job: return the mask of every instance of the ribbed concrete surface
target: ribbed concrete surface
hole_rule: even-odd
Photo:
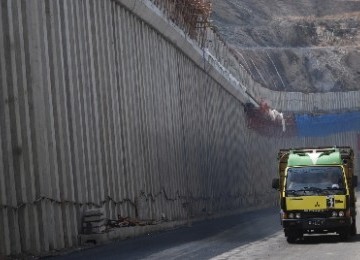
[[[0,6],[0,238],[0,254],[36,253],[78,245],[82,211],[90,207],[104,207],[108,218],[117,218],[117,214],[145,219],[159,219],[163,213],[171,220],[183,220],[190,216],[222,212],[256,204],[267,205],[276,201],[277,196],[270,188],[270,181],[276,174],[276,154],[279,147],[333,143],[340,145],[356,141],[355,134],[336,135],[330,139],[273,140],[258,136],[247,129],[240,94],[230,87],[224,78],[219,78],[213,67],[200,65],[201,56],[190,55],[163,32],[159,32],[154,24],[147,24],[119,1],[29,0],[3,0]]]
[[[350,110],[360,110],[360,91],[338,92],[316,93],[286,92],[282,92],[274,91],[264,87],[255,81],[248,75],[244,69],[238,66],[237,69],[239,80],[243,86],[245,86],[248,93],[257,100],[265,99],[270,106],[280,111],[294,112],[299,111],[307,113],[319,110],[327,112]]]

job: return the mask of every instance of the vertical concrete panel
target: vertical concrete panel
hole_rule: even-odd
[[[118,186],[116,185],[117,175],[119,172],[119,160],[120,160],[117,146],[118,142],[116,132],[119,130],[117,121],[118,115],[116,112],[116,107],[117,101],[115,93],[117,86],[115,71],[116,66],[114,58],[115,51],[114,44],[114,28],[113,20],[114,22],[113,4],[108,2],[104,2],[105,26],[104,36],[107,40],[106,49],[106,67],[108,84],[108,103],[107,107],[108,111],[108,141],[110,145],[110,156],[111,166],[109,186],[110,191],[109,195],[113,200],[118,201],[117,192]],[[111,202],[111,213],[110,217],[113,219],[117,219],[116,209],[116,205]]]
[[[7,205],[5,177],[4,159],[5,157],[3,150],[3,140],[5,140],[5,133],[3,133],[4,129],[3,127],[0,127],[0,203],[1,207],[0,212],[0,241],[6,241],[8,237],[8,232],[6,232],[5,211],[4,205]],[[0,82],[2,87],[6,84],[5,73],[5,69],[6,63],[4,55],[3,56],[4,52],[0,52]],[[4,243],[0,243],[0,254],[4,255],[9,254],[9,249],[7,243],[3,242]],[[4,92],[1,86],[0,91],[0,111],[4,111],[5,107]],[[3,19],[0,19],[0,35],[4,36],[3,27],[3,23],[4,25]],[[0,126],[4,124],[4,120],[5,118],[3,113],[0,113]],[[0,37],[0,48],[4,51],[4,40],[3,42],[4,37]],[[4,13],[2,4],[0,7],[0,12],[2,18]]]
[[[128,36],[123,38],[124,52],[123,60],[124,58],[124,73],[125,79],[123,87],[124,89],[122,100],[124,107],[124,127],[126,130],[124,133],[124,138],[125,146],[124,155],[127,162],[126,167],[124,185],[126,185],[126,197],[135,203],[136,193],[135,181],[138,174],[136,167],[136,151],[138,139],[135,123],[136,117],[136,110],[134,106],[134,90],[135,86],[134,75],[135,59],[134,48],[136,48],[135,44],[133,41],[133,36],[134,32],[129,32]],[[129,12],[125,11],[123,23],[124,27],[124,31],[131,28],[131,16]],[[127,205],[129,214],[134,217],[137,214],[133,205]]]
[[[130,96],[131,94],[129,112],[130,119],[129,123],[132,127],[133,130],[131,134],[132,142],[131,147],[132,145],[131,161],[133,165],[133,174],[129,175],[131,176],[130,182],[132,183],[132,197],[136,204],[136,217],[143,218],[142,210],[143,206],[144,193],[143,189],[142,166],[141,135],[141,102],[139,93],[140,89],[140,81],[141,75],[139,70],[141,61],[139,55],[138,35],[138,22],[137,17],[129,14],[129,28],[132,28],[130,35],[130,41],[131,47],[127,50],[132,54],[129,56],[130,68],[131,82]]]
[[[126,88],[129,76],[127,72],[128,71],[128,67],[126,62],[127,58],[125,50],[126,43],[127,43],[125,35],[122,32],[126,30],[126,25],[127,11],[121,8],[117,8],[117,20],[118,24],[117,37],[117,44],[116,48],[118,51],[117,59],[119,68],[118,71],[118,76],[119,81],[118,90],[119,113],[120,121],[121,153],[122,161],[123,173],[119,180],[120,184],[119,188],[120,198],[128,198],[128,189],[129,185],[128,180],[129,171],[128,150],[128,140],[127,136],[129,131],[127,125],[126,100],[127,102],[126,93],[127,93]],[[126,214],[132,210],[132,205],[128,205],[130,204],[125,202],[121,208],[121,212],[122,216],[126,216]]]
[[[199,140],[195,137],[196,135],[195,130],[196,132],[197,121],[195,117],[197,112],[195,109],[197,101],[195,100],[197,95],[196,90],[198,86],[196,80],[192,76],[192,70],[195,68],[190,64],[188,59],[185,59],[184,70],[184,83],[182,91],[183,95],[182,101],[183,103],[183,118],[184,126],[183,124],[186,167],[186,191],[188,214],[193,215],[194,202],[194,198],[198,196],[195,188],[199,182],[198,179],[198,170],[196,162],[199,153],[195,152],[196,147],[199,147]]]
[[[176,78],[175,80],[176,84],[175,89],[176,87],[176,93],[177,110],[178,108],[176,120],[178,129],[177,133],[178,157],[177,161],[178,165],[178,173],[179,179],[178,184],[179,194],[180,210],[181,218],[186,218],[185,200],[186,188],[186,164],[184,148],[185,146],[184,142],[183,115],[183,105],[182,98],[183,94],[181,89],[183,82],[181,81],[182,67],[183,57],[178,53],[176,53],[176,60],[175,58],[176,66]]]
[[[23,90],[21,98],[24,105],[22,109],[24,114],[21,121],[24,125],[23,136],[23,156],[27,162],[25,179],[27,190],[27,195],[24,202],[29,203],[35,201],[37,193],[37,188],[38,180],[36,180],[35,175],[34,165],[37,162],[34,162],[33,147],[34,138],[33,137],[33,126],[30,115],[31,115],[31,98],[30,94],[32,90],[31,85],[30,55],[29,40],[29,30],[27,30],[28,19],[27,14],[27,8],[26,3],[18,2],[18,7],[21,11],[22,32],[20,32],[20,38],[23,37],[20,41],[23,46],[23,50],[21,47],[22,59],[21,57],[22,69],[21,75],[18,76],[23,78],[22,84]],[[22,237],[22,243],[23,251],[28,252],[39,252],[40,250],[39,225],[37,208],[32,206],[25,206],[24,209],[25,212],[23,221],[26,228],[20,232],[24,234]]]
[[[1,248],[1,254],[6,255],[19,253],[19,251],[14,250],[11,245],[12,241],[11,235],[10,231],[11,229],[9,225],[8,213],[9,209],[8,208],[4,208],[1,210],[0,219],[0,226],[1,224],[0,234],[3,239],[1,245],[0,250]]]
[[[1,205],[0,212],[0,242],[0,255],[7,255],[11,253],[19,253],[11,250],[10,242],[11,244],[9,226],[7,213],[8,211],[8,206],[16,204],[13,202],[9,201],[8,195],[13,195],[10,193],[8,193],[9,184],[8,174],[10,165],[8,159],[11,156],[8,156],[8,151],[6,143],[8,142],[8,131],[6,126],[8,122],[7,115],[8,110],[7,101],[8,97],[7,92],[7,88],[3,86],[7,86],[7,75],[5,69],[7,62],[4,55],[5,53],[4,51],[0,53],[0,81],[1,85],[0,90],[0,156],[0,201]],[[0,35],[6,36],[3,26],[7,26],[6,16],[5,7],[6,10],[7,6],[2,4],[0,6],[0,12],[1,16],[0,23]],[[0,37],[0,49],[5,51],[5,46],[7,43],[5,41],[6,37]]]
[[[104,37],[103,33],[105,32],[104,23],[104,19],[103,15],[104,11],[104,7],[101,1],[93,1],[94,8],[94,12],[95,16],[94,22],[95,30],[94,32],[96,44],[94,47],[96,48],[97,69],[96,73],[98,78],[98,81],[96,87],[97,93],[97,97],[99,101],[99,116],[100,122],[99,126],[100,130],[100,138],[103,174],[99,178],[103,179],[101,180],[102,188],[100,193],[101,201],[105,201],[106,197],[109,195],[110,177],[111,166],[110,153],[110,145],[109,143],[107,127],[108,123],[108,118],[107,89],[109,88],[107,71],[106,62],[105,48],[107,40]],[[108,215],[110,210],[108,205],[106,205],[106,215]]]
[[[2,251],[8,254],[21,252],[17,209],[18,201],[21,201],[21,190],[16,189],[17,184],[21,186],[20,172],[23,167],[23,163],[19,155],[19,142],[21,146],[21,129],[19,123],[17,78],[15,78],[16,70],[15,50],[14,41],[14,29],[12,7],[12,2],[6,1],[1,4],[0,15],[1,13],[0,31],[3,33],[0,42],[0,46],[4,51],[0,52],[1,85],[0,94],[1,99],[0,104],[0,132],[2,140],[2,165],[5,194],[1,194],[4,196],[1,200],[5,206],[1,208],[1,224],[3,227],[1,232],[7,241],[3,244]]]
[[[179,107],[180,111],[179,112],[180,133],[179,134],[180,150],[179,152],[182,159],[181,172],[180,171],[181,179],[180,185],[181,191],[182,203],[182,208],[184,211],[184,217],[188,218],[189,216],[188,197],[187,199],[188,191],[188,167],[187,154],[185,134],[185,129],[184,125],[185,125],[184,119],[185,115],[184,112],[186,108],[184,101],[184,88],[185,83],[182,79],[186,78],[184,74],[185,68],[186,58],[178,53],[178,62],[177,60],[178,67],[177,76],[178,76],[177,80]]]
[[[165,42],[165,54],[164,61],[166,68],[166,95],[165,104],[167,112],[165,122],[167,129],[167,134],[168,138],[167,143],[167,156],[168,170],[167,175],[169,186],[168,192],[171,199],[170,203],[171,207],[171,215],[172,219],[176,219],[176,212],[177,208],[176,199],[176,195],[178,183],[176,183],[175,157],[175,151],[174,142],[176,138],[174,135],[173,116],[175,112],[172,107],[173,99],[174,99],[173,92],[174,85],[175,81],[172,80],[172,76],[173,72],[172,62],[174,58],[171,51],[173,47],[167,42]]]
[[[126,22],[127,30],[132,27],[131,33],[129,33],[127,41],[126,56],[129,67],[127,72],[129,75],[126,90],[127,91],[126,98],[128,98],[126,111],[127,115],[127,120],[126,127],[129,127],[128,140],[129,140],[126,153],[128,154],[129,162],[129,168],[128,181],[130,186],[128,191],[129,197],[135,204],[133,216],[138,217],[139,212],[138,209],[139,204],[138,192],[141,184],[139,148],[140,139],[139,130],[139,108],[137,91],[139,86],[138,85],[137,62],[137,55],[136,34],[134,24],[136,18],[131,13],[127,13]]]
[[[75,156],[75,163],[76,167],[73,172],[74,178],[74,185],[76,197],[76,202],[85,203],[85,196],[86,192],[84,186],[84,173],[85,169],[84,142],[83,111],[81,95],[83,84],[81,80],[81,72],[80,74],[81,65],[79,62],[79,53],[77,48],[78,34],[76,22],[77,18],[75,14],[75,5],[69,1],[67,2],[68,12],[67,20],[68,22],[68,35],[67,46],[68,70],[69,84],[67,88],[67,93],[70,98],[69,106],[71,109],[70,115],[71,121],[71,130],[70,135],[73,139],[72,145],[72,149]]]
[[[46,136],[48,149],[48,168],[47,170],[48,180],[49,192],[46,197],[54,199],[55,201],[59,201],[59,189],[58,184],[59,182],[56,148],[54,132],[54,112],[52,100],[52,88],[50,76],[49,55],[49,46],[51,49],[51,37],[49,42],[47,30],[51,28],[46,26],[51,24],[50,17],[45,14],[50,10],[45,7],[45,3],[41,1],[38,5],[39,18],[41,16],[39,32],[40,37],[39,42],[41,51],[42,73],[43,95],[44,105],[43,109],[45,113]],[[49,241],[49,249],[51,250],[59,247],[57,245],[60,237],[54,237],[61,234],[59,223],[59,221],[54,219],[59,215],[54,212],[54,202],[49,202],[47,205],[47,215],[43,221],[46,222],[48,229],[46,230]]]
[[[78,97],[76,107],[80,112],[76,120],[80,121],[81,141],[82,148],[80,152],[83,154],[82,163],[82,168],[79,172],[79,178],[80,186],[83,197],[79,202],[86,203],[90,201],[89,196],[91,184],[89,174],[93,169],[90,162],[91,153],[89,133],[88,113],[89,107],[88,99],[87,97],[89,89],[89,81],[88,72],[86,68],[87,63],[84,56],[86,56],[85,47],[83,43],[86,42],[84,20],[84,9],[80,2],[75,1],[73,5],[74,6],[72,14],[74,18],[73,24],[74,38],[74,46],[76,62],[75,64],[76,68],[76,79],[78,83]]]
[[[2,163],[4,170],[5,190],[4,199],[4,205],[7,205],[16,207],[16,197],[14,184],[13,151],[11,133],[11,120],[10,115],[11,103],[14,103],[15,101],[8,89],[12,89],[12,81],[11,56],[10,57],[11,49],[9,21],[8,14],[9,2],[5,2],[0,5],[1,17],[0,29],[2,33],[3,37],[0,38],[0,46],[4,51],[0,52],[1,76],[1,100],[0,106],[1,104],[0,116],[2,140],[2,150],[4,155],[2,158]],[[5,68],[9,66],[9,70]]]
[[[18,135],[16,143],[16,153],[14,157],[14,163],[17,168],[16,180],[17,188],[18,204],[34,201],[35,196],[34,191],[34,177],[32,161],[31,147],[30,124],[28,100],[28,90],[27,81],[25,45],[27,40],[23,26],[26,22],[23,17],[22,13],[23,7],[20,1],[12,1],[9,7],[9,17],[12,21],[11,27],[13,32],[10,36],[10,40],[14,45],[12,52],[12,64],[13,78],[14,87],[12,89],[12,95],[17,99],[14,117],[17,130],[13,133]],[[35,230],[31,230],[34,225],[31,225],[33,209],[25,206],[18,209],[19,219],[19,229],[21,241],[21,245],[25,251],[29,251],[38,239],[38,234]]]
[[[104,12],[105,16],[105,26],[106,28],[104,37],[107,39],[106,50],[106,59],[108,86],[108,138],[110,146],[110,159],[111,163],[110,180],[110,197],[116,201],[116,191],[118,188],[115,184],[115,174],[119,172],[118,155],[118,151],[116,146],[117,140],[116,136],[116,132],[119,128],[116,128],[116,121],[115,114],[117,117],[115,106],[115,99],[114,90],[118,84],[115,79],[114,66],[115,65],[113,57],[115,52],[114,48],[113,27],[112,23],[113,17],[105,14],[112,14],[112,7],[111,3],[107,2],[105,6]],[[112,204],[111,211],[111,215],[113,219],[117,218],[117,214],[115,212],[115,205]]]
[[[115,210],[116,218],[118,215],[122,215],[121,207],[122,207],[121,201],[123,190],[121,183],[122,178],[124,173],[123,168],[123,152],[122,145],[123,147],[122,136],[122,124],[119,93],[120,93],[121,83],[120,75],[122,68],[120,53],[120,45],[121,41],[119,31],[120,25],[119,10],[114,2],[111,7],[112,17],[112,32],[114,53],[108,53],[113,59],[112,75],[113,75],[112,82],[113,80],[113,108],[114,126],[115,148],[116,152],[115,153],[116,169],[114,173],[114,179],[115,177],[114,186],[114,200],[118,203]]]
[[[125,155],[128,162],[127,167],[127,177],[126,181],[128,186],[127,196],[130,200],[135,201],[136,195],[136,189],[134,179],[135,181],[138,174],[136,162],[136,152],[138,139],[135,122],[137,121],[136,114],[136,109],[134,106],[134,101],[135,97],[134,93],[135,85],[134,77],[135,63],[135,58],[134,48],[136,48],[135,44],[133,40],[134,36],[134,32],[133,31],[128,34],[128,37],[124,37],[125,54],[124,58],[127,65],[126,71],[125,73],[127,74],[126,81],[124,86],[125,90],[123,98],[124,98],[125,110],[124,108],[125,116],[125,128],[127,128],[127,135],[125,135],[126,145]],[[126,12],[125,21],[125,29],[131,28],[131,23],[132,17],[129,12]],[[137,213],[133,211],[133,217]]]
[[[5,174],[3,162],[3,158],[4,156],[2,150],[2,142],[3,136],[0,127],[0,205],[6,205],[6,195],[5,178]],[[8,239],[8,235],[7,224],[5,221],[5,208],[2,207],[0,210],[0,241],[5,241]],[[10,253],[8,242],[2,242],[4,243],[0,243],[0,255],[5,255]],[[0,32],[1,34],[1,30],[0,28]]]
[[[146,62],[149,69],[147,70],[149,79],[147,81],[148,83],[146,88],[147,96],[148,109],[147,110],[149,118],[148,124],[149,130],[149,165],[150,169],[148,177],[149,177],[149,181],[146,183],[150,186],[149,188],[150,192],[154,195],[154,201],[151,206],[151,213],[153,218],[158,219],[161,217],[162,209],[160,204],[161,198],[163,195],[160,184],[159,179],[159,175],[157,151],[156,147],[157,143],[157,137],[158,133],[155,131],[157,123],[157,116],[155,110],[156,103],[155,98],[157,91],[158,87],[156,73],[157,69],[155,62],[155,44],[156,32],[149,28],[145,26],[146,30],[146,33],[144,37],[147,42],[146,51],[148,58]]]
[[[59,1],[60,9],[62,33],[61,35],[62,41],[62,61],[63,70],[61,70],[64,81],[63,91],[59,92],[63,95],[62,100],[62,118],[64,125],[64,139],[59,141],[66,143],[65,150],[66,148],[65,155],[68,162],[68,169],[70,173],[64,178],[69,189],[68,194],[68,199],[72,202],[77,202],[82,196],[82,194],[78,194],[79,188],[79,172],[81,163],[81,159],[78,153],[81,148],[81,144],[78,135],[80,134],[79,125],[76,116],[79,112],[75,99],[77,98],[76,77],[74,66],[76,60],[72,60],[72,56],[74,40],[72,32],[73,22],[69,17],[71,10],[70,1]],[[78,232],[79,227],[78,222],[78,213],[76,213],[76,205],[73,204],[66,207],[67,213],[67,219],[68,225],[67,227],[69,231],[67,243],[72,244],[76,243],[76,235]]]
[[[154,198],[154,194],[151,188],[149,175],[153,174],[150,167],[149,156],[149,142],[150,138],[149,133],[149,116],[150,116],[148,103],[149,99],[149,90],[151,86],[149,83],[149,63],[148,56],[149,50],[147,44],[147,25],[143,21],[139,21],[137,42],[139,46],[140,66],[139,70],[141,74],[140,83],[140,93],[139,91],[141,102],[141,139],[142,169],[142,182],[141,186],[140,193],[143,192],[143,206],[142,210],[143,218],[147,219],[151,219],[151,205]]]
[[[140,68],[141,58],[139,52],[140,47],[138,43],[138,24],[139,20],[134,16],[130,15],[130,27],[133,28],[131,36],[131,42],[133,47],[131,50],[132,55],[131,58],[131,73],[133,85],[131,91],[131,109],[130,114],[133,128],[134,132],[132,134],[134,142],[132,145],[134,149],[132,155],[132,162],[134,165],[134,173],[131,177],[131,183],[133,183],[133,195],[135,200],[137,213],[137,217],[144,218],[142,210],[144,207],[145,193],[144,189],[143,168],[142,143],[142,101],[140,95],[141,86],[140,85],[141,77]]]
[[[94,123],[95,119],[95,112],[96,108],[94,105],[92,96],[93,91],[94,77],[93,70],[91,28],[91,19],[89,8],[89,2],[83,1],[79,7],[79,17],[83,18],[79,22],[80,40],[79,38],[80,57],[82,64],[81,68],[83,76],[83,110],[84,112],[83,123],[86,139],[85,143],[87,148],[85,155],[87,168],[86,174],[87,197],[87,201],[91,201],[95,202],[99,196],[99,190],[97,178],[98,171],[97,152],[96,148]]]
[[[142,138],[143,146],[142,144],[143,162],[143,188],[145,204],[143,210],[144,218],[150,219],[153,218],[152,213],[151,207],[155,194],[152,190],[151,179],[150,177],[153,173],[151,166],[150,157],[150,141],[151,139],[149,126],[151,118],[151,113],[149,107],[149,91],[151,87],[150,77],[149,76],[151,72],[149,61],[149,57],[148,38],[148,29],[145,23],[141,21],[139,24],[139,35],[138,40],[140,44],[140,55],[142,56],[141,65],[141,93],[143,106],[142,111]]]
[[[167,199],[171,197],[171,182],[169,174],[170,173],[169,164],[169,154],[168,150],[169,134],[168,127],[166,119],[168,113],[166,105],[167,99],[167,90],[169,86],[167,84],[167,65],[164,58],[165,52],[165,42],[158,34],[156,38],[157,42],[156,50],[157,58],[156,57],[158,70],[155,74],[159,75],[160,71],[163,73],[162,77],[158,79],[157,93],[156,100],[156,115],[158,120],[156,125],[158,148],[158,157],[157,159],[159,163],[159,175],[160,189],[163,190],[164,196],[161,200],[162,202],[161,209],[170,220],[172,216],[171,211],[171,205],[168,205]]]
[[[58,1],[48,2],[47,9],[51,18],[48,30],[48,39],[52,42],[49,45],[49,53],[50,79],[53,87],[52,96],[52,101],[54,105],[54,120],[55,138],[57,154],[57,159],[59,170],[59,196],[61,201],[74,201],[73,175],[68,173],[72,173],[72,159],[70,145],[68,111],[66,90],[67,86],[67,82],[65,79],[65,71],[64,59],[66,60],[64,52],[63,44],[66,39],[66,27],[64,23],[64,5]],[[73,245],[74,241],[74,226],[72,225],[74,216],[70,212],[67,206],[63,205],[57,210],[56,214],[62,227],[58,227],[63,230],[63,239],[60,239],[60,243],[59,247],[64,246],[68,247]]]
[[[92,123],[93,134],[92,138],[94,146],[94,165],[96,170],[93,173],[93,177],[94,181],[93,185],[94,199],[95,203],[99,204],[104,198],[104,173],[103,162],[104,160],[102,150],[103,149],[101,140],[102,136],[101,127],[101,111],[100,109],[101,105],[98,94],[99,92],[98,88],[100,88],[100,81],[98,67],[98,49],[97,51],[98,43],[98,37],[100,37],[96,35],[96,27],[97,15],[94,4],[94,1],[90,2],[86,2],[86,7],[87,13],[86,17],[87,21],[87,33],[88,37],[87,41],[89,50],[89,62],[91,81],[90,85],[91,87],[91,91]]]
[[[164,98],[164,82],[163,84],[164,78],[162,77],[157,79],[156,80],[156,86],[154,96],[154,106],[155,124],[156,142],[155,146],[156,150],[157,172],[158,176],[157,175],[158,189],[162,192],[162,196],[159,197],[158,205],[160,210],[166,217],[170,218],[170,213],[166,205],[166,199],[168,196],[168,189],[165,184],[167,179],[167,173],[166,154],[163,152],[165,148],[164,146],[166,143],[166,134],[164,122],[163,118],[165,113],[163,106]],[[154,43],[155,58],[154,65],[156,69],[155,75],[159,75],[160,71],[163,73],[164,69],[163,67],[163,63],[161,58],[162,54],[162,42],[158,34],[155,34],[154,37],[155,42]]]
[[[56,62],[57,57],[56,48],[57,43],[55,38],[56,26],[58,10],[51,2],[45,2],[43,7],[42,14],[45,17],[46,21],[44,25],[42,34],[44,35],[44,50],[46,57],[44,58],[46,62],[45,67],[47,77],[48,76],[46,84],[48,91],[43,99],[47,100],[47,106],[46,111],[48,112],[47,117],[49,128],[48,134],[50,142],[51,152],[51,156],[50,161],[52,162],[50,171],[51,178],[52,194],[51,198],[53,198],[57,201],[61,201],[60,174],[63,174],[63,165],[58,165],[63,161],[58,159],[61,155],[61,151],[58,149],[59,135],[57,132],[59,126],[58,121],[59,113],[57,109],[58,107],[56,96],[56,92],[59,87],[58,83],[59,79],[58,68]],[[52,242],[51,249],[59,249],[64,247],[64,236],[62,214],[61,208],[57,205],[51,205],[52,221],[51,219],[49,224],[52,228],[50,234]]]
[[[171,97],[172,95],[172,118],[173,136],[174,156],[173,167],[175,176],[174,181],[176,183],[175,188],[175,192],[174,197],[176,201],[176,213],[175,218],[180,219],[183,217],[182,202],[181,200],[182,190],[181,184],[182,180],[181,178],[183,170],[181,168],[183,161],[181,157],[181,144],[182,136],[180,120],[180,113],[179,94],[179,90],[178,83],[179,85],[178,70],[178,56],[175,49],[171,49],[172,58],[171,59],[171,68],[172,73],[171,82],[173,83],[172,92]]]
[[[46,75],[44,75],[44,64],[42,60],[42,48],[43,40],[40,33],[44,20],[39,11],[41,3],[36,1],[26,1],[27,31],[33,31],[28,35],[29,71],[28,84],[29,82],[29,95],[30,117],[33,145],[32,147],[33,151],[36,195],[36,199],[40,199],[37,205],[37,216],[36,221],[39,228],[40,250],[46,251],[49,249],[48,224],[48,212],[44,205],[41,201],[40,197],[50,197],[50,178],[49,173],[50,169],[49,160],[49,149],[47,135],[46,114],[44,110],[45,103],[44,98],[45,97],[44,84],[46,80]]]
[[[74,186],[77,196],[75,202],[80,203],[80,211],[82,208],[82,204],[87,203],[86,196],[87,192],[86,183],[87,162],[86,161],[86,133],[84,123],[85,119],[83,94],[84,92],[84,85],[82,69],[81,53],[79,41],[81,42],[79,25],[78,24],[80,19],[77,15],[78,4],[76,2],[70,3],[69,1],[68,6],[69,17],[68,24],[69,28],[68,49],[69,61],[68,65],[72,72],[69,76],[73,85],[69,85],[68,88],[72,96],[70,102],[72,123],[71,126],[73,131],[69,134],[73,137],[75,141],[73,145],[78,147],[73,147],[74,153],[78,153],[77,158],[77,169],[73,173],[74,177]],[[80,224],[81,220],[79,215],[77,218]],[[78,228],[79,232],[80,228]]]
[[[183,198],[184,194],[184,188],[183,184],[184,180],[184,169],[183,164],[184,166],[183,149],[183,136],[181,116],[182,110],[182,105],[180,99],[180,90],[179,83],[180,85],[179,69],[180,71],[179,64],[179,55],[174,49],[173,53],[174,57],[173,58],[173,72],[174,92],[173,96],[174,100],[174,114],[173,118],[175,130],[175,144],[176,148],[175,149],[176,155],[174,164],[176,168],[176,174],[177,192],[176,197],[178,201],[178,215],[177,217],[181,219],[185,217],[183,204],[184,202]]]

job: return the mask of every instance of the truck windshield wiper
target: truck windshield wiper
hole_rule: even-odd
[[[346,190],[346,189],[342,187],[343,188],[337,188],[329,187],[322,189],[328,193],[333,194],[331,193],[336,194],[345,194]]]
[[[314,187],[304,187],[303,190],[306,191],[314,191],[319,192],[324,190],[322,188]]]
[[[300,190],[286,190],[286,192],[293,193],[298,191]]]
[[[326,190],[343,190],[346,188],[342,188],[338,187],[340,188],[334,187],[327,187],[323,189]]]
[[[286,190],[286,193],[296,196],[302,196],[300,195],[303,194],[305,194],[305,190],[301,189],[299,190]],[[301,194],[300,194],[298,193],[302,193]]]

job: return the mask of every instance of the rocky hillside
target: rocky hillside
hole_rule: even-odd
[[[212,20],[218,32],[231,47],[235,49],[242,66],[251,74],[253,78],[265,87],[275,90],[286,91],[299,91],[307,93],[316,92],[345,91],[360,90],[360,1],[332,0],[256,0],[215,0],[213,4]]]

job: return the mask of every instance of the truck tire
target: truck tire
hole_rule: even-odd
[[[287,237],[287,242],[290,244],[292,244],[296,242],[297,238],[296,236],[292,235]]]
[[[342,241],[346,241],[349,237],[350,233],[348,229],[343,229],[345,230],[339,231],[340,240],[341,239]]]
[[[299,237],[297,233],[297,232],[292,231],[294,232],[289,232],[287,236],[287,242],[291,244],[295,243],[298,237]]]
[[[351,236],[355,236],[357,233],[356,220],[354,219],[352,224],[351,227],[350,234]]]

